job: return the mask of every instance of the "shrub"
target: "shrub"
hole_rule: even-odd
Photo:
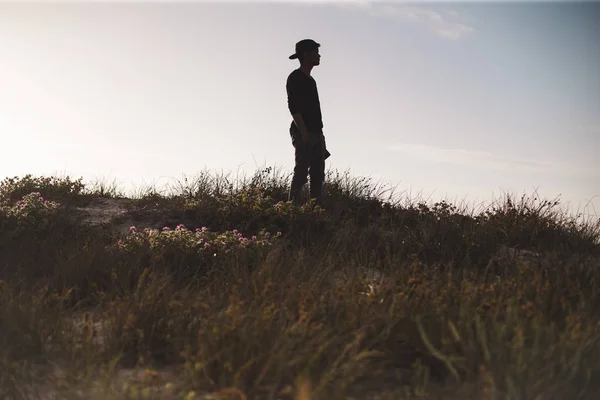
[[[46,199],[68,203],[81,201],[85,188],[81,178],[73,180],[68,176],[64,178],[50,177],[34,177],[28,174],[21,178],[17,177],[9,178],[5,178],[0,184],[0,201],[11,203],[16,201],[31,193],[36,192]]]

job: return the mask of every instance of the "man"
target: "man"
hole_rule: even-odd
[[[320,64],[320,57],[319,50],[320,44],[310,39],[305,39],[296,43],[295,52],[288,59],[299,59],[300,67],[292,72],[288,76],[286,84],[288,107],[293,119],[290,126],[290,133],[295,151],[295,167],[289,194],[289,199],[296,203],[300,203],[300,196],[302,188],[308,181],[307,177],[310,173],[310,197],[316,200],[319,204],[321,200],[322,188],[325,176],[325,160],[331,155],[326,149],[325,139],[322,131],[323,125],[319,98],[316,83],[311,74],[313,67]]]

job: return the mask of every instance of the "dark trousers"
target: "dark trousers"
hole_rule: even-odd
[[[293,125],[290,129],[290,134],[292,138],[292,143],[295,149],[295,166],[289,194],[289,200],[293,201],[297,204],[300,203],[300,197],[303,186],[308,182],[308,176],[310,176],[310,196],[319,203],[321,199],[322,189],[325,177],[325,160],[329,155],[326,149],[325,139],[321,133],[311,133],[309,143],[304,143],[300,133]]]

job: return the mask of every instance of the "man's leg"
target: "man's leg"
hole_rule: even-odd
[[[307,153],[305,144],[301,140],[294,140],[295,156],[295,163],[294,172],[289,193],[288,199],[299,205],[302,188],[307,183],[309,164],[310,160]]]
[[[310,197],[316,199],[317,204],[321,204],[322,189],[325,176],[325,142],[321,139],[318,144],[311,148],[310,157]]]

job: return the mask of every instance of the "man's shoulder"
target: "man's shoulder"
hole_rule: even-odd
[[[289,74],[287,79],[289,80],[300,79],[302,78],[302,71],[299,69],[295,69]]]
[[[295,68],[297,69],[292,70],[289,75],[290,76],[294,75],[295,76],[301,74],[302,74],[302,72],[300,68]]]

